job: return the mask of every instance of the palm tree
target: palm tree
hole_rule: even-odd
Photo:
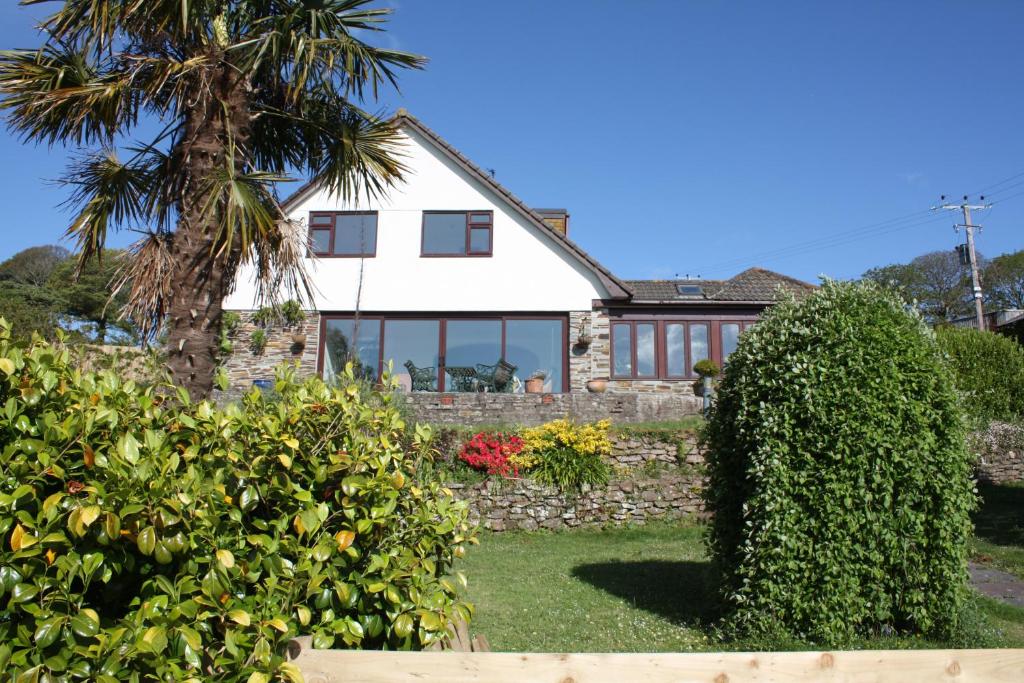
[[[41,24],[47,39],[39,49],[0,51],[0,92],[9,127],[29,142],[83,146],[91,151],[76,154],[63,181],[72,190],[68,200],[78,212],[67,231],[78,243],[81,263],[100,255],[110,230],[142,230],[146,236],[133,247],[120,284],[130,290],[125,311],[147,334],[165,324],[171,375],[195,397],[205,397],[212,388],[223,297],[232,289],[241,264],[253,263],[260,298],[269,303],[285,290],[308,301],[312,289],[301,264],[306,246],[297,229],[285,222],[275,189],[291,170],[309,175],[346,199],[377,194],[400,179],[403,171],[395,128],[387,119],[364,111],[359,104],[378,97],[381,86],[395,86],[398,69],[423,67],[424,57],[370,46],[360,38],[381,29],[389,10],[366,7],[371,0],[63,0],[61,8]],[[139,123],[157,120],[163,127],[154,139],[125,145]],[[48,0],[22,0],[24,6]]]

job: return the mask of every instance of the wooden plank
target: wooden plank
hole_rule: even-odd
[[[626,683],[691,683],[793,682],[816,681],[864,683],[914,683],[921,681],[1020,683],[1024,680],[1024,649],[988,650],[929,650],[748,653],[582,654],[424,652],[408,653],[303,649],[294,660],[310,683]]]

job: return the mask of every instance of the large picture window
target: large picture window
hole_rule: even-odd
[[[543,376],[543,391],[551,393],[567,391],[567,319],[560,316],[456,316],[444,317],[360,315],[357,327],[354,317],[337,315],[324,317],[321,360],[324,377],[328,380],[343,369],[346,362],[355,362],[360,376],[376,379],[390,361],[393,373],[406,391],[488,391],[519,392],[524,391],[525,379]]]
[[[440,211],[430,211],[423,214],[421,255],[426,256],[490,256],[492,252],[493,212],[487,211],[454,212]]]
[[[310,252],[321,257],[373,257],[376,253],[377,231],[377,212],[313,212],[310,216]]]
[[[701,360],[711,358],[724,362],[737,346],[740,332],[748,327],[753,321],[704,321],[654,319],[650,320],[614,320],[611,324],[611,378],[616,379],[695,379],[694,365]]]

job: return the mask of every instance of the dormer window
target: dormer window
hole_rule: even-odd
[[[313,254],[322,257],[375,257],[377,236],[377,212],[312,212],[310,216],[310,249]]]
[[[421,255],[432,257],[492,256],[493,211],[483,211],[456,212],[450,211],[427,211],[423,215]]]

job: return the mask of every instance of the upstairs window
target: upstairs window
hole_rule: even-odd
[[[377,212],[315,212],[310,215],[310,249],[313,254],[322,257],[375,257],[377,236]]]
[[[424,212],[423,218],[421,256],[490,256],[492,251],[493,211],[472,211],[470,212]]]

